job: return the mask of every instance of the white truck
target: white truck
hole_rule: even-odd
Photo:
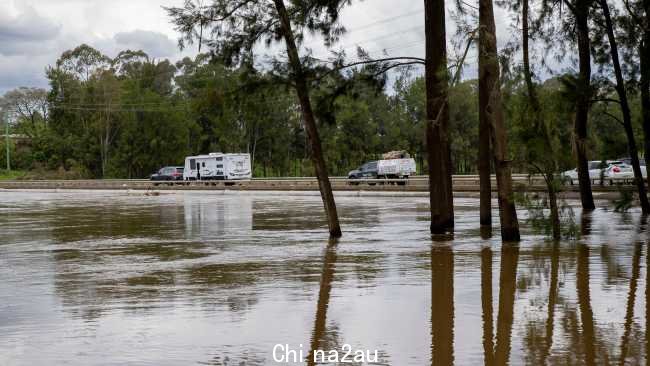
[[[404,179],[416,173],[416,163],[414,159],[410,158],[406,158],[402,159],[388,159],[368,162],[357,169],[349,172],[347,177],[350,179]]]
[[[211,153],[208,155],[203,155],[186,157],[183,178],[186,181],[201,180],[243,180],[252,178],[251,158],[249,154],[235,154]]]

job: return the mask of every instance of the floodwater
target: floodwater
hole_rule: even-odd
[[[406,197],[338,197],[344,236],[338,243],[328,242],[319,196],[289,196],[285,194],[219,194],[183,193],[151,197],[126,193],[65,193],[1,192],[0,203],[0,365],[257,365],[312,364],[314,350],[366,350],[367,364],[394,365],[539,365],[644,364],[649,350],[650,291],[645,288],[650,276],[646,229],[637,210],[625,214],[599,209],[590,216],[575,215],[583,238],[554,245],[522,224],[525,240],[518,246],[502,246],[498,238],[483,240],[479,236],[477,199],[456,199],[457,230],[453,241],[432,241],[428,233],[427,198]],[[287,347],[303,354],[298,363],[275,362]]]

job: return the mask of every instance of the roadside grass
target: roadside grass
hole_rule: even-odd
[[[14,180],[24,178],[27,174],[27,172],[23,171],[19,171],[13,170],[9,171],[1,169],[0,170],[0,180]]]

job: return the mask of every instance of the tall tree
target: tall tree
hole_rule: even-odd
[[[587,128],[592,97],[591,74],[591,49],[589,20],[590,12],[593,0],[562,0],[573,16],[573,23],[577,40],[579,64],[579,70],[574,90],[575,94],[574,142],[576,157],[581,200],[583,210],[589,211],[595,209],[589,173],[587,153]]]
[[[440,234],[453,229],[454,223],[451,154],[448,127],[449,123],[448,82],[445,23],[445,0],[425,0],[426,61],[425,66],[426,92],[426,135],[428,162],[431,222],[430,229],[432,234]]]
[[[628,150],[630,155],[641,206],[643,214],[650,214],[650,204],[648,200],[645,184],[640,167],[639,157],[633,130],[632,121],[632,115],[628,98],[626,84],[623,75],[619,54],[618,45],[615,33],[614,25],[607,0],[598,0],[605,21],[604,26],[609,43],[611,61],[613,65],[616,83],[615,87],[619,100],[618,100],[621,110],[623,118],[623,124],[628,144]]]
[[[262,41],[268,45],[283,38],[288,58],[288,64],[279,67],[289,70],[288,79],[297,94],[311,149],[311,156],[315,169],[323,202],[327,216],[330,235],[334,237],[342,236],[335,202],[322,149],[316,121],[310,100],[306,59],[299,56],[298,44],[304,37],[304,31],[319,32],[328,43],[334,41],[341,30],[336,24],[340,7],[345,1],[309,1],[291,2],[288,9],[283,0],[275,0],[271,2],[259,0],[238,0],[234,1],[214,0],[210,7],[197,7],[192,1],[186,1],[183,8],[166,8],[173,22],[184,37],[180,42],[193,42],[197,25],[211,28],[211,39],[202,41],[211,47],[214,53],[228,64],[241,63],[251,63],[255,47]]]
[[[489,126],[490,141],[492,146],[494,165],[497,180],[498,198],[500,213],[501,232],[502,240],[507,241],[520,241],[519,227],[514,200],[511,175],[511,162],[508,157],[506,133],[504,122],[501,95],[500,75],[497,48],[496,29],[494,19],[494,13],[492,0],[479,0],[479,111],[481,122]]]
[[[555,174],[557,170],[557,165],[551,135],[542,114],[542,109],[533,79],[533,75],[530,60],[530,48],[529,43],[531,37],[529,19],[529,11],[530,5],[529,0],[522,0],[522,47],[524,80],[526,85],[529,111],[527,115],[532,123],[528,128],[525,139],[528,146],[526,157],[527,163],[533,166],[537,171],[543,175],[546,183],[551,214],[552,235],[554,240],[559,240],[561,235],[558,203],[557,202],[557,192]]]

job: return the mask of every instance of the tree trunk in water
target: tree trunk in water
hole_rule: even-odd
[[[586,151],[588,114],[591,100],[591,64],[590,45],[588,21],[589,11],[589,3],[585,0],[577,1],[575,16],[578,42],[579,64],[579,75],[576,90],[577,94],[575,111],[574,132],[574,143],[576,152],[578,176],[582,206],[583,210],[590,211],[595,209],[591,186],[591,181],[589,176],[588,163]]]
[[[492,0],[479,0],[479,26],[480,30],[479,43],[479,112],[480,116],[490,128],[490,139],[492,146],[494,163],[497,181],[499,207],[500,211],[501,235],[503,241],[520,241],[519,227],[514,200],[511,175],[511,162],[507,157],[507,142],[501,102],[500,80],[494,17]]]
[[[650,156],[650,28],[644,32],[643,41],[639,48],[640,60],[640,80],[641,98],[642,114],[644,137],[644,155],[647,161]],[[650,19],[650,9],[646,9],[646,16]],[[650,186],[650,174],[648,177],[648,183]],[[648,8],[650,8],[650,4],[648,4]]]
[[[638,152],[632,126],[632,117],[631,113],[619,58],[618,49],[613,25],[607,0],[600,0],[600,4],[606,21],[607,32],[610,46],[612,61],[614,66],[616,81],[616,89],[618,94],[623,117],[623,122],[624,128],[628,142],[628,149],[631,159],[640,202],[642,208],[642,212],[646,215],[650,213],[650,204],[647,196],[645,184],[640,167]]]
[[[479,145],[478,149],[479,153],[478,160],[478,168],[480,180],[480,224],[484,231],[490,231],[492,224],[492,209],[491,202],[492,196],[491,173],[491,157],[490,138],[488,121],[481,116],[479,124]]]
[[[449,120],[448,97],[448,88],[444,0],[425,0],[426,60],[426,113],[427,117],[426,134],[428,158],[430,205],[431,220],[430,229],[432,234],[441,234],[453,230],[454,222],[453,197],[451,177],[451,161],[448,130]]]
[[[546,179],[550,210],[550,214],[552,229],[552,236],[555,241],[559,241],[561,238],[561,228],[559,216],[559,211],[557,201],[557,195],[554,184],[553,180],[554,178],[552,172],[549,177],[547,173]]]
[[[322,151],[321,143],[315,119],[311,105],[306,79],[299,56],[288,14],[283,0],[274,0],[275,6],[281,21],[281,26],[285,41],[288,55],[292,70],[294,73],[295,88],[300,102],[302,113],[311,148],[311,157],[314,164],[321,194],[327,216],[330,235],[333,237],[338,237],[342,236],[335,202],[330,182],[324,157]]]

